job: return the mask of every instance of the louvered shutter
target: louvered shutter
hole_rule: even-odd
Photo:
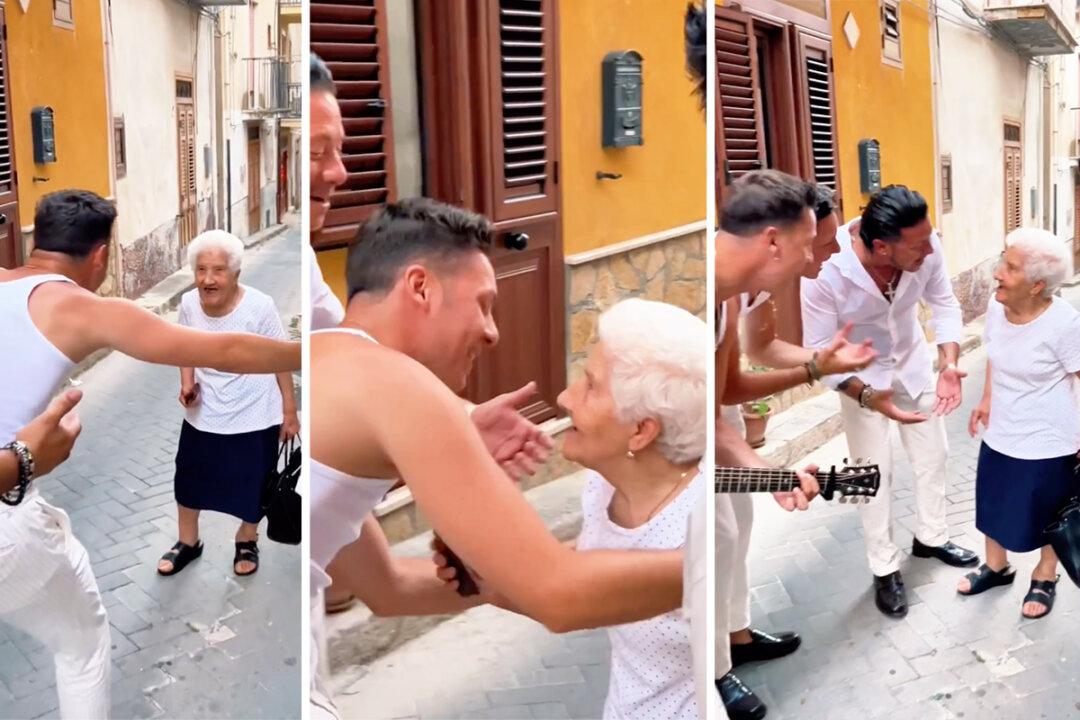
[[[345,130],[343,160],[348,176],[346,181],[333,195],[325,227],[316,240],[317,247],[343,246],[354,238],[360,225],[382,206],[397,199],[393,158],[392,122],[385,0],[312,0],[310,10],[311,50],[326,62],[334,77]]]
[[[1005,225],[1005,232],[1007,233],[1022,226],[1022,148],[1008,145],[1004,148],[1005,154],[1005,206],[1006,210]]]
[[[0,267],[11,268],[22,263],[22,243],[18,213],[16,176],[12,126],[9,97],[7,36],[4,8],[0,5],[0,213],[5,221],[0,229]]]
[[[557,205],[556,146],[558,114],[554,85],[557,81],[554,71],[555,35],[554,0],[497,0],[491,4],[489,35],[497,45],[497,51],[489,53],[491,78],[491,105],[493,133],[492,159],[493,221],[514,219],[554,211]]]
[[[752,19],[746,14],[718,6],[715,17],[717,92],[716,113],[717,182],[718,196],[723,193],[723,188],[746,173],[766,166],[766,158],[763,117],[759,86],[757,46]]]
[[[14,176],[15,170],[12,146],[12,138],[8,86],[8,52],[6,30],[0,38],[0,200],[5,195],[14,192],[15,186]],[[3,8],[0,8],[0,26],[5,27],[4,23]]]
[[[801,32],[798,37],[798,57],[800,79],[798,83],[801,108],[798,119],[803,170],[802,176],[830,188],[839,195],[839,179],[835,121],[835,109],[831,55],[831,42]]]

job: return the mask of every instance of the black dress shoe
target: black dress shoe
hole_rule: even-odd
[[[716,680],[716,686],[726,710],[730,720],[760,720],[765,717],[767,709],[757,696],[732,673],[729,672],[721,678]]]
[[[750,628],[752,640],[749,644],[731,644],[731,657],[733,667],[750,662],[773,660],[791,654],[801,645],[801,639],[794,632],[784,632],[773,635]]]
[[[939,546],[929,546],[922,543],[916,537],[913,541],[912,553],[915,557],[924,558],[935,558],[950,566],[959,567],[971,567],[979,564],[979,557],[973,552],[948,541]]]
[[[876,606],[881,612],[892,617],[904,617],[907,612],[907,605],[906,594],[902,578],[899,571],[897,571],[885,576],[874,576]]]

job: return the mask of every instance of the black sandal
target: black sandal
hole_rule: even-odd
[[[259,554],[256,540],[251,541],[235,542],[236,549],[233,562],[234,566],[234,573],[239,576],[247,576],[253,574],[258,570],[259,564]],[[254,568],[247,572],[239,572],[236,568],[237,564],[242,561],[246,561],[254,564]]]
[[[992,570],[985,562],[976,572],[967,573],[964,577],[969,580],[970,586],[967,592],[957,590],[958,594],[966,596],[976,595],[993,588],[1012,584],[1015,578],[1015,570],[1008,563],[999,571]]]
[[[168,571],[162,571],[159,566],[157,570],[158,574],[165,576],[171,576],[177,574],[182,570],[192,561],[200,557],[203,551],[203,544],[200,539],[195,546],[190,546],[179,541],[167,552],[160,559],[172,563],[172,568]]]
[[[1039,619],[1049,614],[1052,610],[1056,594],[1056,587],[1057,583],[1060,579],[1060,575],[1057,575],[1054,580],[1032,580],[1031,583],[1029,593],[1024,597],[1022,605],[1022,616],[1027,619]],[[1046,611],[1037,615],[1028,615],[1023,612],[1023,605],[1029,602],[1033,602],[1041,604],[1046,607]]]

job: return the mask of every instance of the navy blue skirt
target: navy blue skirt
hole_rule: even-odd
[[[269,473],[276,465],[279,447],[280,424],[261,430],[236,434],[219,434],[200,431],[184,420],[177,449],[174,489],[176,502],[186,508],[226,513],[249,523],[258,523],[262,520],[261,500],[262,488]]]
[[[976,481],[976,528],[1008,550],[1015,552],[1029,552],[1049,544],[1042,532],[1055,518],[1067,499],[1078,491],[1078,482],[1074,471],[1078,456],[1071,454],[1055,458],[1031,460],[1016,459],[998,452],[983,443],[979,453]]]

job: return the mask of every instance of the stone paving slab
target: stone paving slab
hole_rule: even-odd
[[[191,717],[300,718],[301,563],[300,550],[262,539],[259,572],[241,579],[232,574],[233,538],[238,521],[213,512],[202,515],[201,535],[206,548],[203,556],[175,577],[159,577],[155,571],[157,558],[176,541],[175,505],[172,496],[173,459],[183,412],[176,399],[179,383],[177,369],[144,364],[113,352],[77,379],[85,397],[79,408],[84,429],[70,460],[40,482],[41,494],[70,513],[75,534],[87,547],[108,613],[113,639],[113,715],[117,718]],[[57,707],[52,656],[32,638],[0,623],[0,718],[56,717]],[[242,281],[273,295],[287,327],[295,327],[300,308],[300,231],[295,227],[253,248],[246,254]]]

